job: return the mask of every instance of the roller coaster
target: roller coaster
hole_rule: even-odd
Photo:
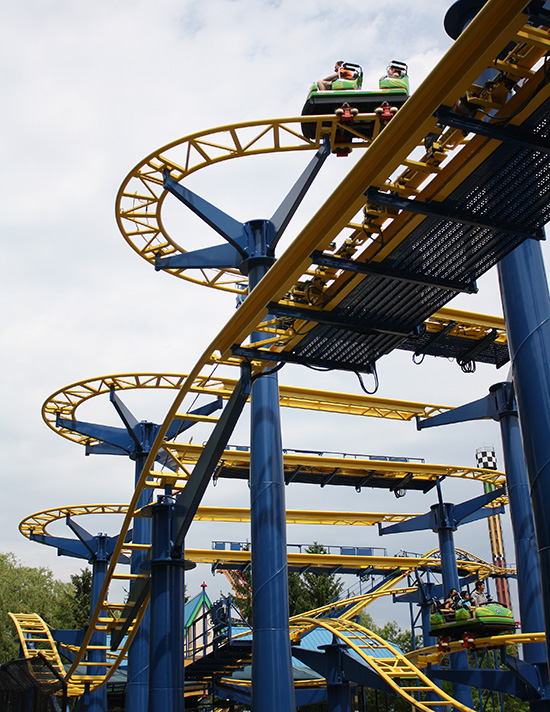
[[[184,655],[182,637],[185,570],[200,562],[236,569],[251,565],[254,620],[249,651],[240,650],[233,668],[253,663],[247,686],[254,712],[294,710],[298,701],[291,664],[296,656],[318,673],[331,710],[350,710],[350,684],[361,684],[397,694],[416,709],[473,709],[471,686],[518,695],[535,710],[550,710],[546,631],[550,620],[550,528],[544,507],[550,487],[547,458],[550,309],[539,244],[549,212],[550,12],[544,2],[459,0],[446,18],[456,43],[390,120],[357,112],[344,122],[341,113],[247,122],[199,132],[154,151],[129,172],[116,197],[117,222],[126,241],[148,264],[183,280],[237,295],[240,306],[187,374],[115,374],[73,384],[48,397],[42,410],[46,425],[91,453],[127,454],[136,464],[135,489],[128,503],[83,505],[44,510],[21,522],[23,535],[81,559],[85,548],[98,563],[90,625],[80,636],[57,637],[38,616],[12,613],[26,659],[45,659],[51,679],[61,680],[67,695],[80,697],[91,710],[106,710],[105,687],[121,664],[128,667],[127,708],[134,712],[184,709],[186,673],[193,667]],[[475,648],[500,648],[507,670],[472,669],[461,643],[451,641],[444,652],[424,634],[425,647],[408,655],[353,620],[368,603],[386,594],[418,603],[429,620],[430,585],[421,575],[437,571],[447,589],[466,579],[509,575],[513,572],[454,549],[453,532],[462,522],[494,515],[509,504],[515,539],[522,633],[475,639]],[[493,418],[501,423],[507,471],[282,451],[279,407],[417,422],[418,429],[478,418]],[[466,373],[482,362],[499,367],[511,360],[514,381],[495,385],[488,397],[461,408],[278,385],[277,373],[287,362],[319,370],[345,370],[377,382],[377,361],[397,348],[410,352],[417,361],[427,355],[453,358]],[[237,221],[184,186],[187,176],[220,162],[255,155],[299,151],[316,153],[270,220]],[[439,549],[424,556],[401,557],[287,553],[286,524],[377,525],[381,535],[430,529],[439,533]],[[284,489],[294,483],[432,492],[439,501],[422,514],[286,511]],[[387,573],[381,585],[367,594],[289,619],[287,569]],[[332,152],[363,152],[348,174],[278,258],[276,246],[312,182]],[[251,552],[185,548],[185,535],[196,520],[251,523]],[[225,242],[189,252],[167,231],[162,215],[167,202],[176,199],[201,217]],[[462,312],[445,305],[458,293],[476,293],[476,280],[498,264],[505,318]],[[138,422],[119,396],[127,389],[175,389],[176,396],[162,424]],[[211,480],[219,478],[250,480],[251,508],[207,508],[200,503]],[[78,406],[95,397],[109,397],[123,423],[123,429],[78,420]],[[441,480],[448,476],[480,481],[488,486],[484,495],[456,505],[442,501]],[[93,514],[117,514],[123,518],[118,537],[91,537],[74,519]],[[227,444],[246,403],[250,403],[251,445],[236,450]],[[208,689],[229,689],[222,662],[198,680]],[[203,446],[181,441],[180,434],[197,423],[211,431]],[[48,525],[65,518],[78,542],[51,535]],[[316,629],[328,632],[322,650],[308,650],[303,641]],[[121,580],[130,586],[126,603],[111,603],[111,587]],[[521,660],[505,651],[508,644],[525,646]],[[452,682],[452,697],[438,684],[441,679]],[[372,133],[353,129],[372,121]],[[438,667],[443,655],[449,655],[449,668]]]

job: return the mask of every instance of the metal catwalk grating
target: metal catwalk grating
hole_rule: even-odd
[[[412,332],[453,297],[455,292],[437,287],[413,285],[370,275],[364,277],[360,283],[330,315],[350,317],[360,324],[374,322],[411,335],[407,337],[381,334],[365,335],[319,324],[292,351],[303,360],[338,361],[343,367],[364,371],[379,358],[396,348],[421,352],[429,339],[428,335],[413,336]],[[542,227],[550,218],[550,158],[548,154],[502,144],[444,202],[454,209],[468,213],[483,222],[503,223],[531,230]],[[460,224],[437,217],[426,217],[381,264],[388,268],[467,283],[475,281],[522,242],[525,236]],[[455,358],[460,361],[479,341],[444,335],[433,349],[428,348],[427,353]],[[550,132],[550,99],[521,126],[539,137],[547,137]],[[500,366],[508,360],[507,348],[503,345],[490,344],[475,356],[475,360]]]

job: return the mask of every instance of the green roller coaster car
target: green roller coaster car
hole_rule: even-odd
[[[365,114],[373,114],[380,111],[382,107],[392,108],[392,113],[403,105],[409,95],[409,83],[407,64],[393,60],[388,66],[386,75],[379,80],[379,89],[367,91],[362,89],[363,71],[360,65],[346,62],[341,66],[351,78],[338,78],[332,82],[330,91],[320,91],[316,82],[312,85],[305,104],[301,112],[303,116],[333,114],[344,105],[349,106],[354,113]],[[353,130],[362,136],[371,138],[373,134],[375,119],[353,120]],[[315,125],[311,123],[302,123],[302,130],[305,137],[311,139],[315,138]]]
[[[515,622],[511,610],[499,603],[489,603],[475,608],[475,617],[470,609],[462,606],[452,613],[445,613],[441,611],[437,611],[430,616],[430,629],[429,634],[436,637],[446,636],[452,638],[460,638],[465,631],[475,635],[488,636],[515,630]]]

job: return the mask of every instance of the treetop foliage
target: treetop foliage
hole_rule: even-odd
[[[12,553],[0,553],[0,664],[19,657],[19,641],[15,627],[7,613],[37,613],[53,628],[81,628],[88,623],[91,588],[91,570],[83,569],[79,575],[71,576],[71,583],[66,583],[54,578],[53,572],[48,567],[31,567],[23,565]]]

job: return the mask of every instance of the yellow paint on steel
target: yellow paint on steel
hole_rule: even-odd
[[[288,565],[297,568],[335,568],[340,567],[359,571],[370,567],[386,570],[397,570],[410,571],[422,566],[440,567],[440,561],[433,559],[427,563],[425,557],[375,556],[367,556],[301,553],[287,552]],[[186,548],[185,552],[186,558],[196,563],[213,564],[220,563],[243,566],[251,560],[251,551],[240,551],[205,549],[194,549]],[[489,576],[494,567],[486,562],[457,559],[457,567],[473,573],[480,573],[484,577]]]
[[[434,566],[438,567],[440,563],[440,549],[435,549],[422,556],[419,564],[416,560],[410,568],[403,567],[374,591],[370,591],[341,601],[337,601],[313,610],[305,612],[299,615],[313,618],[321,616],[336,617],[338,609],[343,608],[344,612],[337,617],[352,620],[366,607],[371,603],[384,596],[405,593],[415,590],[415,587],[397,588],[404,578],[413,573],[417,568]],[[457,561],[468,562],[478,577],[482,579],[497,573],[502,573],[502,569],[464,550],[456,548]],[[295,620],[298,616],[290,618],[292,636],[303,634],[304,630],[295,624]],[[513,575],[515,569],[509,568],[504,571]]]
[[[270,153],[309,151],[319,149],[322,134],[328,134],[333,139],[340,122],[336,116],[311,116],[250,121],[204,130],[177,140],[153,152],[132,169],[123,182],[116,199],[116,212],[118,225],[126,241],[142,257],[154,265],[156,255],[165,256],[187,251],[167,231],[162,220],[162,209],[167,193],[163,187],[163,170],[168,169],[175,180],[179,181],[197,170],[231,159]],[[170,268],[169,273],[187,280],[226,291],[240,293],[245,291],[242,274],[237,269],[204,269],[194,273]],[[301,132],[301,123],[313,123],[316,127],[316,138],[312,140],[305,138]],[[367,147],[372,141],[356,137],[354,148]]]
[[[370,526],[383,522],[396,522],[403,521],[415,515],[366,512],[345,512],[328,510],[322,511],[294,510],[288,509],[286,513],[286,524],[308,524],[337,526],[341,525],[350,526]],[[193,520],[198,521],[250,522],[250,509],[243,508],[199,507],[198,512]]]
[[[57,391],[46,399],[42,408],[42,416],[47,425],[62,436],[81,444],[90,444],[98,441],[90,437],[76,433],[56,424],[57,416],[70,420],[75,419],[78,408],[92,398],[109,394],[112,387],[117,391],[140,389],[180,389],[188,378],[188,374],[166,373],[123,373],[106,375],[73,383]],[[282,406],[317,411],[410,421],[415,417],[426,417],[451,410],[450,406],[367,396],[362,394],[335,392],[281,385],[280,390],[280,402]],[[237,383],[237,379],[220,377],[215,375],[198,376],[188,392],[228,399]]]
[[[426,712],[432,712],[434,704],[451,706],[455,710],[463,712],[473,712],[473,710],[452,698],[425,675],[401,652],[379,636],[368,629],[352,621],[337,619],[316,619],[300,617],[296,623],[325,629],[351,649],[375,671],[398,695],[409,703],[412,709],[417,709]],[[415,696],[419,693],[423,695],[430,692],[435,701],[426,703]]]
[[[441,309],[424,322],[424,328],[427,333],[437,333],[450,324],[450,322],[456,322],[448,332],[449,336],[480,340],[491,332],[495,333],[494,342],[498,344],[507,344],[507,338],[503,318],[494,316],[469,313],[453,309]]]
[[[217,349],[223,358],[228,355],[232,344],[242,343],[266,315],[268,302],[280,300],[310,267],[312,250],[326,248],[363,207],[363,191],[370,185],[383,186],[384,182],[422,141],[427,134],[436,129],[433,113],[440,104],[452,104],[474,80],[479,69],[486,66],[507,43],[507,39],[525,21],[519,16],[521,3],[515,0],[503,10],[499,3],[489,2],[452,47],[442,61],[409,99],[329,198],[255,288],[216,339],[208,355]]]
[[[505,473],[492,469],[431,464],[416,462],[400,462],[365,459],[353,457],[319,456],[313,453],[287,453],[283,455],[284,468],[291,470],[301,466],[301,472],[307,472],[308,468],[321,475],[329,475],[337,469],[339,474],[357,478],[358,483],[371,471],[380,477],[397,478],[412,474],[414,479],[428,482],[443,477],[457,477],[485,482],[498,486],[505,484]],[[164,449],[179,459],[182,464],[190,466],[196,463],[203,449],[203,445],[196,445],[192,443],[164,443]],[[236,450],[230,449],[223,452],[219,462],[222,467],[241,469],[249,466],[250,454],[249,450]],[[170,473],[156,473],[153,469],[149,476],[170,479]]]
[[[543,631],[538,633],[508,633],[500,635],[476,638],[472,644],[475,649],[504,646],[509,645],[523,645],[533,643],[544,643],[547,637]],[[462,640],[448,641],[448,646],[445,651],[441,650],[438,645],[426,647],[412,651],[406,654],[406,657],[419,667],[424,667],[429,663],[434,663],[438,664],[444,656],[448,653],[456,652],[464,649]]]
[[[15,613],[8,612],[9,616],[15,625],[23,654],[27,660],[42,655],[58,674],[60,678],[64,678],[65,670],[60,657],[57,646],[52,636],[50,627],[46,623],[38,614]],[[86,676],[80,676],[71,681],[67,691],[69,696],[77,696],[83,694],[85,689],[84,685],[87,680]],[[51,682],[58,681],[52,677]]]
[[[128,505],[124,504],[90,504],[86,505],[76,505],[52,508],[35,513],[25,518],[19,525],[19,530],[23,536],[29,538],[33,535],[48,535],[47,526],[56,521],[65,520],[67,516],[74,517],[79,516],[112,514],[125,515],[128,510]]]
[[[376,524],[380,522],[400,522],[417,515],[411,514],[400,514],[364,512],[320,511],[288,509],[286,518],[287,524],[298,524],[367,526]],[[90,515],[107,514],[125,515],[128,510],[128,505],[118,505],[90,504],[53,508],[41,511],[28,516],[19,525],[20,532],[27,538],[48,534],[47,526],[56,521],[65,520],[67,516],[73,517]],[[193,520],[198,521],[250,522],[250,508],[240,508],[212,507],[204,506],[199,508]],[[124,549],[149,549],[147,545],[126,543]]]

